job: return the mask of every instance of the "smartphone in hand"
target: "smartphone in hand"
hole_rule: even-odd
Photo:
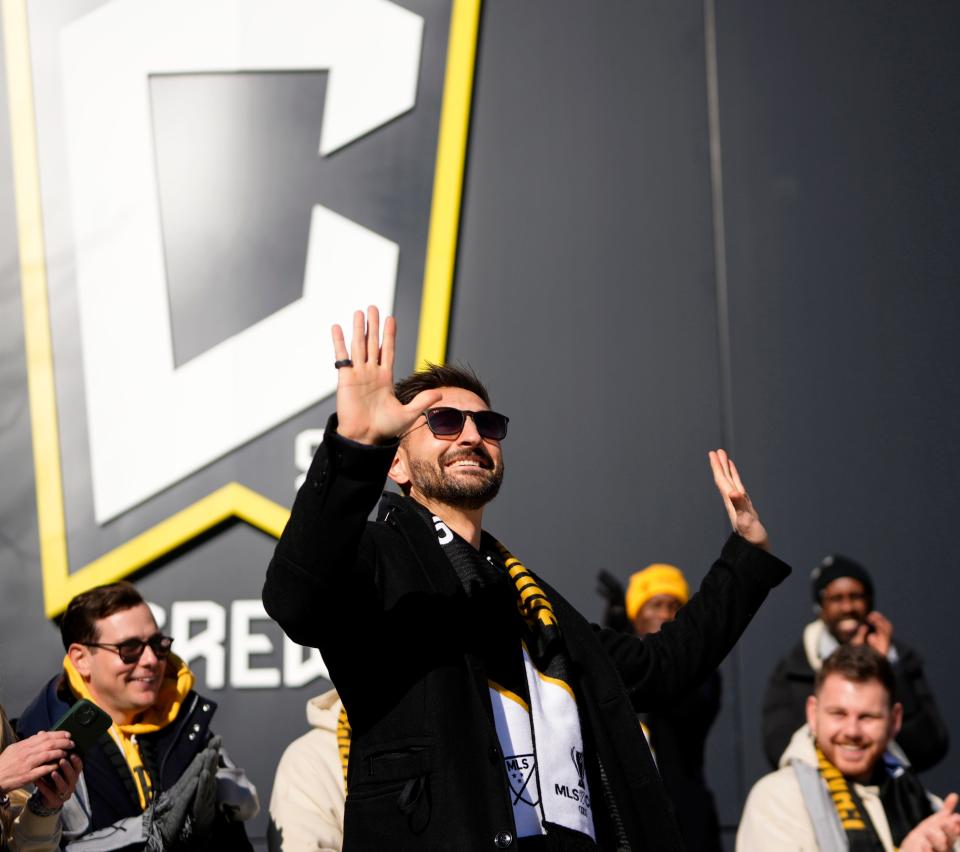
[[[109,729],[112,723],[111,717],[94,703],[86,699],[79,699],[55,725],[52,730],[69,732],[75,744],[75,753],[81,756]]]

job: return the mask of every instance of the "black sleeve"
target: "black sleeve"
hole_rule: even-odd
[[[764,753],[771,767],[776,769],[781,756],[787,747],[793,735],[806,721],[806,699],[812,693],[814,676],[811,670],[808,678],[801,681],[797,675],[790,676],[791,665],[789,661],[796,656],[795,652],[781,660],[775,668],[768,681],[764,697],[762,712],[762,728]]]
[[[788,576],[791,568],[775,557],[732,534],[724,546],[721,555],[703,581],[698,592],[679,611],[676,619],[663,625],[659,633],[640,638],[632,637],[598,627],[600,640],[623,680],[636,710],[644,712],[666,708],[704,681],[730,651],[745,629],[770,590]]]
[[[267,571],[262,600],[267,612],[294,642],[319,648],[325,610],[336,611],[342,620],[351,606],[361,607],[376,592],[373,581],[375,557],[364,535],[367,519],[380,497],[397,445],[369,446],[356,443],[336,434],[336,415],[328,421],[322,442],[294,502],[290,517],[278,543]]]
[[[904,751],[916,771],[925,771],[938,763],[946,756],[949,746],[949,737],[947,729],[939,713],[931,690],[924,674],[922,659],[914,652],[898,646],[899,660],[894,665],[896,698],[903,706],[903,723],[896,740]]]

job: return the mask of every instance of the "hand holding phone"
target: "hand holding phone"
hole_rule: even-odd
[[[77,754],[71,754],[68,759],[61,759],[57,768],[49,774],[36,781],[37,792],[42,799],[44,807],[51,810],[59,809],[73,794],[82,769],[82,760]]]
[[[69,734],[74,744],[73,752],[82,756],[110,727],[112,723],[111,717],[93,702],[86,699],[79,699],[54,726],[53,731],[65,731]]]
[[[5,794],[33,783],[55,771],[59,766],[61,761],[66,761],[75,745],[68,732],[41,732],[7,746],[0,754],[0,793]]]

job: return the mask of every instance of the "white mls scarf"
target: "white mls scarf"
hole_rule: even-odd
[[[569,666],[553,607],[534,577],[503,545],[492,538],[517,593],[517,606],[528,631],[527,641],[520,641],[529,701],[498,684],[488,680],[495,726],[502,751],[518,838],[546,834],[546,821],[581,833],[596,841],[590,795],[584,761],[582,733],[576,699],[568,674]],[[438,516],[431,517],[438,539],[469,594],[473,583],[483,581],[470,570],[480,556],[462,539],[454,535]]]
[[[595,840],[590,794],[584,766],[582,735],[575,698],[567,683],[543,674],[534,665],[526,645],[522,643],[523,659],[530,699],[529,706],[522,698],[492,682],[489,687],[496,729],[504,757],[518,838],[546,833],[543,822],[548,821],[583,833]]]

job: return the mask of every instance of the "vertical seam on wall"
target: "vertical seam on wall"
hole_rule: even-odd
[[[722,169],[722,156],[719,109],[718,65],[716,35],[715,0],[704,0],[705,45],[710,171],[717,322],[720,389],[721,393],[721,437],[724,447],[732,453],[734,449],[734,437],[729,309]]]
[[[721,443],[732,455],[734,448],[734,432],[731,343],[722,168],[716,20],[716,0],[704,0],[704,32],[712,215],[719,380],[720,384],[721,432]],[[741,677],[742,665],[739,642],[730,655],[730,672],[732,699],[734,766],[738,804],[742,805],[746,795]]]

